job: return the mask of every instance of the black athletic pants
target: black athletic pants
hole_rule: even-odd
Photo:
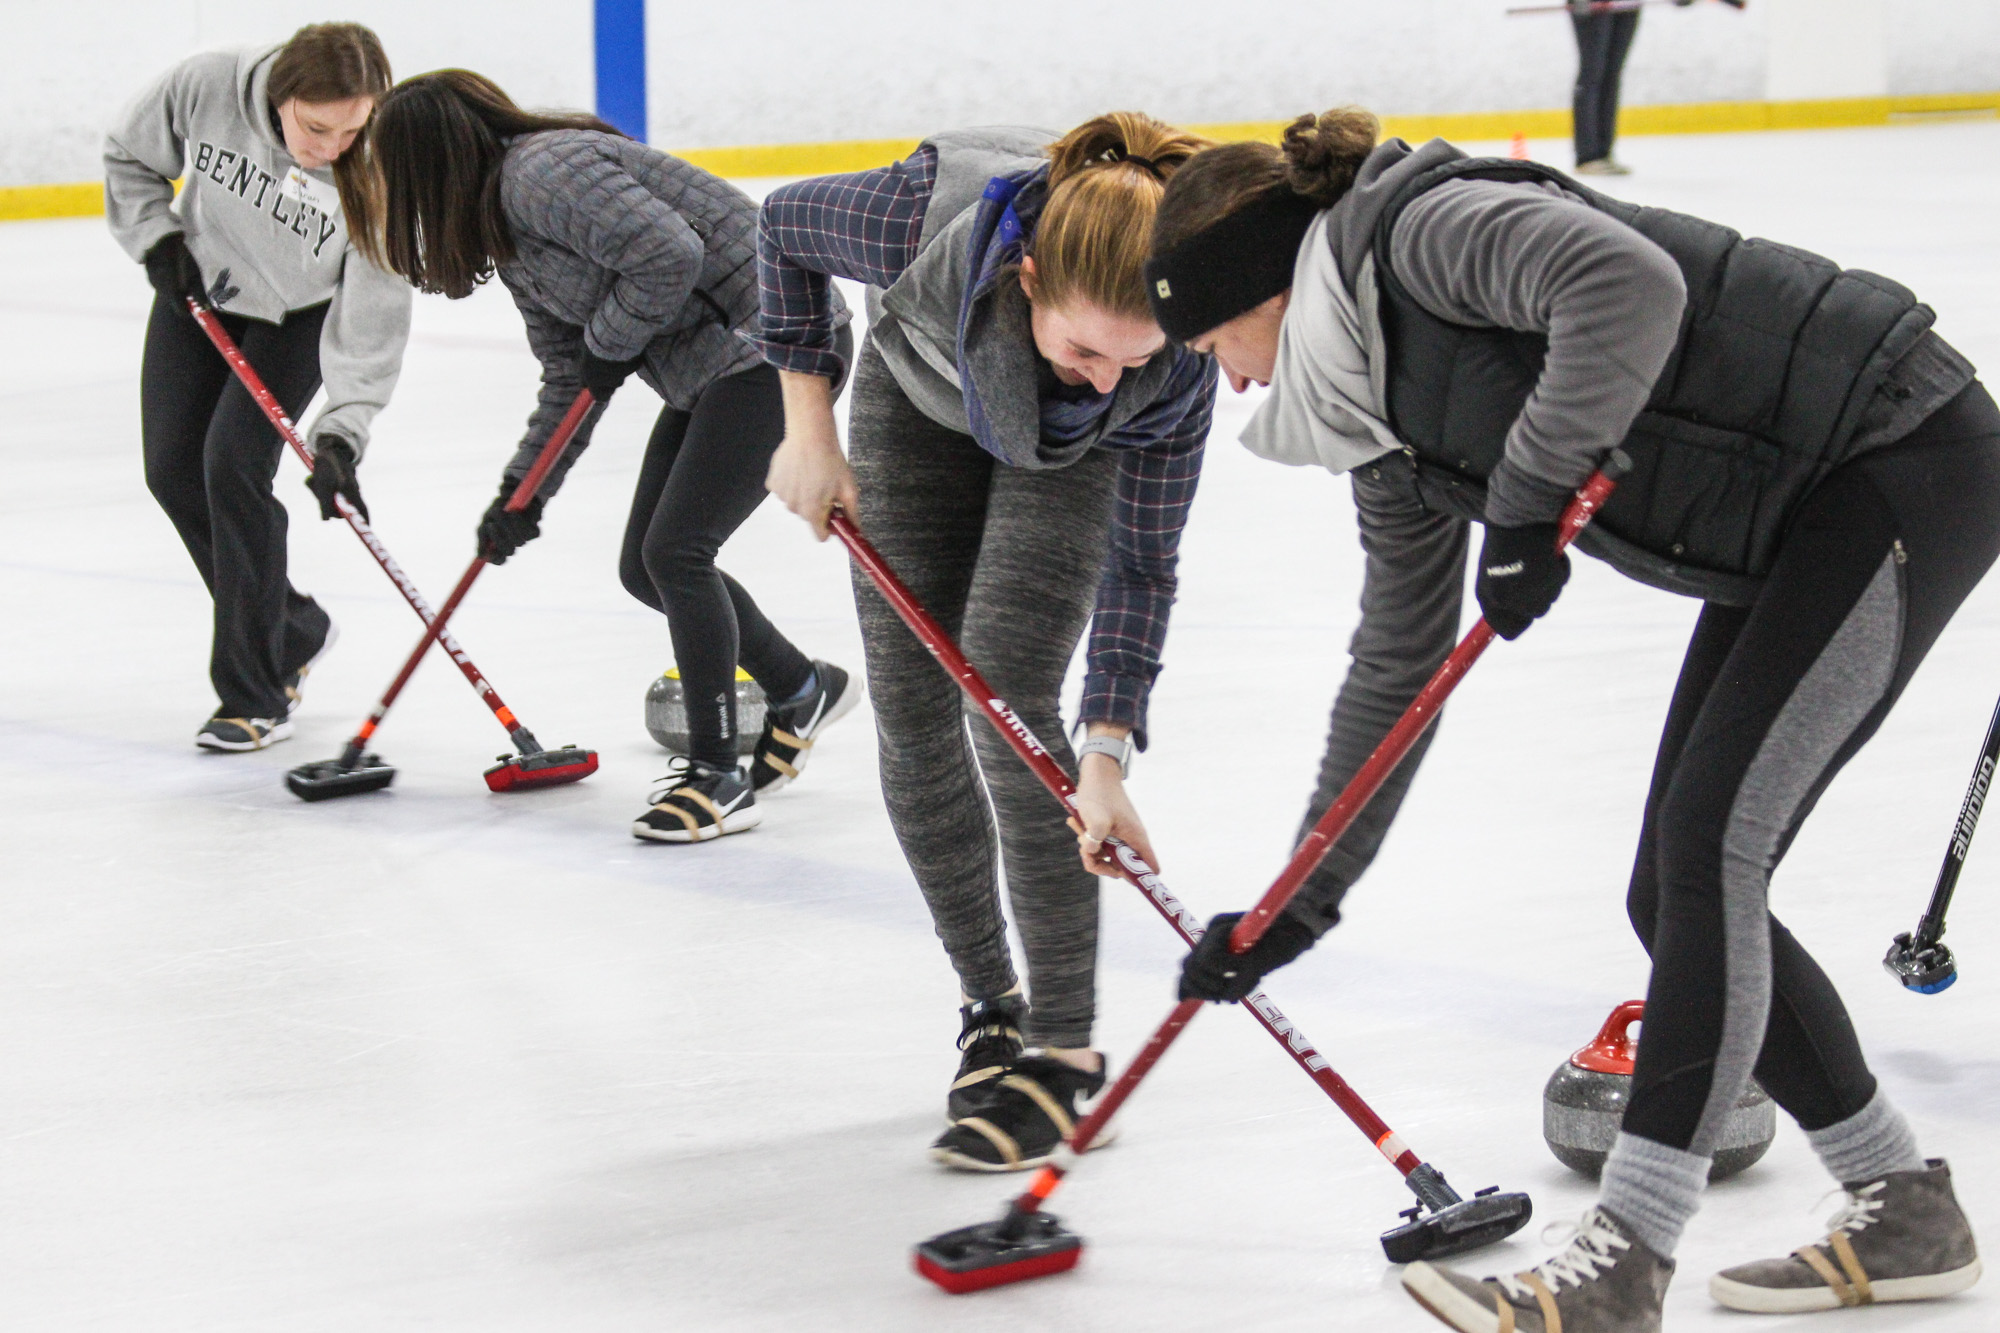
[[[146,335],[141,372],[142,439],[146,484],[177,530],[215,600],[210,674],[223,717],[282,718],[287,713],[286,678],[311,659],[324,641],[331,620],[315,602],[293,589],[287,578],[287,514],[272,489],[284,443],[192,318],[165,298],[156,296]],[[325,304],[293,312],[278,326],[224,314],[220,320],[289,415],[300,417],[320,385],[319,346]]]
[[[1638,10],[1571,16],[1579,52],[1579,70],[1573,97],[1573,138],[1576,163],[1581,164],[1610,157],[1615,137],[1621,73],[1640,18]]]
[[[767,470],[785,427],[777,370],[764,365],[718,380],[704,390],[690,413],[664,407],[654,426],[637,483],[620,559],[620,580],[633,597],[666,615],[685,694],[692,758],[724,768],[738,764],[734,673],[740,663],[773,701],[791,698],[808,684],[813,664],[767,620],[744,587],[714,565],[718,550],[764,499]]]
[[[1670,707],[1649,794],[1628,902],[1631,920],[1654,960],[1645,1023],[1624,1130],[1669,1147],[1708,1155],[1721,1121],[1753,1074],[1806,1130],[1823,1129],[1863,1110],[1876,1090],[1844,1007],[1828,978],[1767,907],[1769,876],[1826,786],[1876,730],[1955,611],[2000,553],[2000,410],[1976,382],[1903,441],[1838,467],[1806,498],[1757,601],[1746,607],[1707,606],[1699,618]]]

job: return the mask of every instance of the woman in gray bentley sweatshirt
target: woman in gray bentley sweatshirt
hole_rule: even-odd
[[[690,747],[632,827],[640,839],[696,843],[751,829],[763,818],[755,798],[798,776],[822,730],[854,706],[859,694],[842,668],[806,657],[763,615],[746,589],[714,565],[718,549],[764,499],[763,477],[784,425],[777,375],[741,335],[756,321],[755,204],[735,186],[689,163],[632,140],[593,116],[524,112],[488,79],[465,70],[445,70],[404,81],[385,98],[368,136],[378,189],[353,207],[355,229],[365,249],[423,290],[462,299],[495,272],[513,296],[542,369],[539,404],[477,533],[480,554],[498,564],[538,534],[543,505],[588,442],[604,402],[633,373],[664,399],[642,462],[621,553],[620,576],[630,595],[665,615],[688,704]],[[578,394],[587,387],[598,403],[526,511],[508,514],[506,501]],[[735,675],[739,664],[762,686],[770,705],[747,772],[738,769]]]
[[[1297,119],[1280,148],[1239,143],[1196,156],[1170,185],[1156,229],[1148,288],[1164,329],[1218,359],[1238,390],[1255,381],[1272,389],[1243,436],[1255,454],[1351,476],[1366,563],[1361,619],[1309,822],[1327,807],[1454,644],[1471,522],[1485,526],[1474,590],[1487,622],[1512,639],[1551,607],[1569,572],[1553,541],[1566,499],[1617,448],[1632,468],[1577,546],[1638,581],[1705,602],[1665,722],[1628,895],[1629,918],[1654,960],[1634,1083],[1598,1198],[1566,1251],[1535,1269],[1482,1282],[1416,1263],[1402,1281],[1424,1308],[1458,1329],[1633,1333],[1658,1329],[1675,1246],[1697,1205],[1720,1129],[1753,1074],[1799,1124],[1847,1199],[1826,1237],[1787,1256],[1718,1273],[1710,1293],[1732,1309],[1777,1313],[1948,1295],[1976,1281],[1980,1264],[1944,1162],[1920,1155],[1911,1130],[1871,1074],[1834,986],[1766,905],[1770,876],[1821,792],[1878,727],[1945,625],[2000,551],[2000,412],[1965,360],[1932,332],[1933,313],[1898,283],[1691,217],[1608,199],[1537,163],[1469,158],[1446,142],[1377,144],[1375,118],[1351,109]],[[1238,1001],[1336,922],[1341,895],[1365,871],[1421,759],[1416,750],[1255,949],[1232,957],[1223,916],[1183,967],[1183,997]],[[1534,773],[1553,760],[1519,755],[1510,764]]]
[[[327,519],[337,492],[361,506],[356,470],[373,420],[394,389],[408,332],[410,289],[357,253],[344,224],[341,199],[358,166],[350,149],[390,83],[389,64],[373,32],[354,23],[304,27],[284,45],[195,55],[172,68],[124,109],[105,140],[106,206],[112,233],[156,288],[141,370],[142,435],[147,483],[184,541],[215,601],[211,677],[221,705],[197,735],[197,745],[226,752],[257,749],[289,736],[303,676],[335,636],[325,610],[290,586],[286,568],[286,512],[271,490],[283,443],[192,318],[185,304],[190,296],[211,307],[289,415],[299,416],[324,381],[328,401],[306,434],[316,462],[309,482]]]

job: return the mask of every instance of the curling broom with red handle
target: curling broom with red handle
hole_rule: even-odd
[[[1194,998],[1179,1002],[1133,1061],[1000,1219],[944,1233],[919,1244],[914,1255],[917,1271],[950,1292],[963,1293],[1072,1269],[1081,1257],[1083,1240],[1040,1209],[1074,1164],[1205,1003]],[[1281,875],[1231,932],[1230,949],[1239,955],[1250,950],[1435,719],[1446,699],[1495,637],[1492,628],[1481,618],[1437,671],[1343,791],[1299,845]],[[1601,508],[1630,463],[1617,450],[1586,483],[1567,506],[1558,528],[1557,550],[1565,549]]]
[[[1393,1262],[1460,1253],[1511,1235],[1528,1221],[1532,1210],[1526,1194],[1487,1191],[1469,1201],[1457,1194],[1438,1169],[1419,1158],[1331,1066],[1311,1042],[1261,990],[1246,998],[1245,1008],[1403,1175],[1419,1202],[1381,1241]],[[1020,718],[996,693],[845,514],[835,511],[829,525],[879,592],[1069,813],[1076,815],[1074,784]],[[1204,935],[1201,923],[1168,889],[1158,874],[1126,843],[1109,838],[1122,878],[1138,889],[1191,948]]]
[[[335,493],[333,505],[427,628],[426,647],[434,634],[521,749],[520,763],[550,775],[539,782],[510,782],[494,787],[494,776],[510,767],[507,758],[486,776],[493,790],[577,780],[596,769],[595,754],[572,748],[546,753],[507,707],[455,639],[441,629],[456,601],[449,603],[443,618],[433,610],[348,497]],[[340,759],[298,766],[287,773],[286,786],[304,800],[313,801],[380,789],[393,782],[394,768],[352,746]],[[315,462],[288,415],[210,308],[190,297],[186,302],[193,317],[267,419],[310,472]],[[363,745],[381,719],[379,711],[364,728]],[[537,483],[555,457],[546,450]],[[565,419],[571,430],[557,432],[564,445],[575,427]],[[575,770],[571,776],[556,776],[565,770]]]
[[[425,632],[374,709],[338,758],[299,766],[286,773],[286,785],[303,800],[315,801],[379,790],[393,782],[395,769],[365,748],[435,640],[441,644],[506,730],[518,753],[503,756],[482,774],[489,789],[495,792],[533,789],[577,781],[597,771],[597,753],[571,745],[548,751],[514,714],[445,628],[488,561],[476,555],[437,614],[426,617]],[[509,513],[524,511],[594,404],[592,393],[584,389],[577,396],[505,506]]]

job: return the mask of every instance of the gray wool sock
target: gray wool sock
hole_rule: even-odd
[[[1867,1106],[1853,1116],[1821,1129],[1806,1131],[1809,1142],[1835,1181],[1844,1185],[1876,1181],[1890,1172],[1924,1170],[1925,1164],[1909,1124],[1879,1088]]]
[[[1639,1240],[1663,1260],[1672,1258],[1683,1230],[1699,1207],[1701,1194],[1706,1186],[1712,1159],[1662,1145],[1636,1135],[1620,1132],[1609,1154],[1602,1175],[1598,1204],[1611,1213]]]

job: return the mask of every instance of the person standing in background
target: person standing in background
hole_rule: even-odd
[[[1612,158],[1612,149],[1616,135],[1622,70],[1638,25],[1643,0],[1570,0],[1569,8],[1579,52],[1579,68],[1573,96],[1573,140],[1576,174],[1590,176],[1620,176],[1630,174],[1630,169]],[[1740,10],[1748,0],[1722,0]],[[1677,7],[1690,7],[1696,0],[1672,0]]]
[[[305,26],[282,45],[196,54],[175,65],[126,107],[104,141],[106,212],[113,236],[157,289],[144,343],[140,394],[145,480],[188,549],[215,601],[210,675],[221,704],[195,737],[198,746],[215,751],[253,751],[289,737],[303,677],[336,638],[328,613],[287,580],[287,513],[271,489],[284,444],[187,310],[189,298],[210,306],[289,415],[299,417],[325,380],[329,400],[306,434],[315,463],[309,481],[325,520],[334,518],[336,493],[365,513],[355,473],[373,420],[396,386],[410,324],[411,290],[355,252],[343,221],[341,191],[364,166],[350,150],[392,82],[389,64],[375,33],[356,23]]]
[[[1577,175],[1626,175],[1630,170],[1611,157],[1616,130],[1621,72],[1640,19],[1639,6],[1615,7],[1590,0],[1571,0],[1570,15],[1579,53],[1579,67],[1573,95],[1573,142]],[[1675,0],[1680,5],[1693,0]]]

